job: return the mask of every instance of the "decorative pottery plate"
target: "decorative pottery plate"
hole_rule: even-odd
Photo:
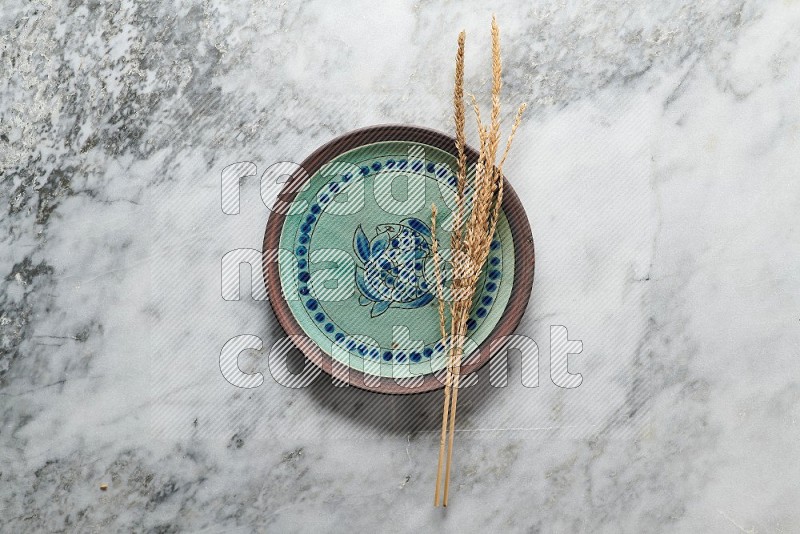
[[[403,126],[378,126],[351,132],[324,145],[305,160],[286,183],[268,220],[264,241],[265,280],[272,305],[283,328],[314,365],[356,387],[384,393],[419,393],[443,387],[447,356],[441,337],[432,253],[431,206],[434,202],[439,210],[436,233],[443,260],[441,264],[446,296],[451,268],[449,253],[450,237],[456,201],[456,161],[454,139],[433,130]],[[461,373],[470,373],[484,364],[519,323],[530,295],[534,268],[533,240],[527,218],[516,194],[506,181],[502,216],[478,285],[468,323],[467,358]],[[477,153],[468,148],[468,184],[472,181]]]

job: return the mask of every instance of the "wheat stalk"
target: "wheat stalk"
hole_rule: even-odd
[[[431,208],[432,231],[433,239],[432,247],[438,304],[438,310],[440,321],[440,331],[442,340],[446,339],[446,330],[445,307],[443,293],[443,288],[438,247],[439,247],[436,231],[436,225],[437,209],[434,203]],[[441,484],[442,468],[446,436],[447,423],[449,415],[451,375],[447,372],[445,391],[445,402],[443,411],[439,453],[437,470],[436,487],[434,499],[434,507],[439,505],[439,495]]]
[[[466,157],[465,115],[463,83],[464,63],[465,31],[459,32],[457,51],[453,102],[454,106],[454,120],[456,135],[455,142],[458,158],[457,189],[457,201],[455,221],[451,239],[451,249],[461,239],[464,210],[464,192],[466,184],[466,176],[467,172]]]
[[[526,106],[522,104],[518,110],[502,156],[497,160],[500,137],[500,94],[502,86],[502,68],[499,27],[494,16],[492,22],[492,109],[488,126],[482,122],[480,110],[474,95],[470,95],[477,123],[480,150],[476,164],[471,195],[472,210],[466,217],[467,191],[467,173],[463,79],[465,32],[459,33],[455,75],[454,102],[455,144],[458,157],[457,198],[451,242],[452,275],[449,308],[444,302],[439,247],[436,235],[437,206],[432,206],[433,255],[439,306],[440,328],[443,342],[448,349],[444,402],[434,505],[439,506],[442,467],[444,463],[444,489],[442,503],[447,506],[461,365],[467,330],[466,324],[476,290],[477,283],[485,263],[501,212],[504,184],[502,169]],[[446,308],[449,309],[450,321],[449,337],[446,330]],[[445,444],[447,449],[445,462]]]

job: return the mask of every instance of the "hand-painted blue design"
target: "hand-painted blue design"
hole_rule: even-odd
[[[362,265],[356,267],[356,285],[361,294],[359,301],[361,305],[372,305],[371,317],[382,315],[389,307],[414,309],[432,302],[433,296],[425,282],[424,261],[431,253],[432,234],[428,226],[417,218],[407,218],[396,224],[383,224],[376,227],[376,236],[369,240],[360,224],[356,229],[353,241],[354,250]]]
[[[380,225],[376,230],[377,235],[370,240],[359,226],[353,240],[355,252],[362,265],[357,267],[356,279],[362,305],[372,305],[372,316],[380,315],[390,307],[401,308],[415,308],[431,302],[434,298],[432,291],[435,286],[434,281],[425,279],[424,260],[430,256],[431,233],[427,225],[418,219],[408,218],[397,224]],[[431,343],[420,351],[408,349],[394,351],[358,343],[344,332],[321,311],[323,305],[313,298],[303,298],[308,313],[320,326],[329,337],[352,353],[387,362],[409,360],[413,363],[432,358],[434,353],[443,353],[445,349],[441,342]],[[312,233],[324,208],[355,177],[349,171],[317,191],[317,203],[312,203],[299,225],[295,251],[298,257],[298,293],[304,297],[311,297],[307,255]],[[501,241],[494,239],[490,248],[489,269],[485,276],[479,299],[467,322],[468,331],[475,331],[487,316],[494,300],[490,294],[496,291],[502,282]],[[416,172],[434,174],[453,188],[457,187],[456,176],[449,175],[450,169],[415,160],[398,159],[379,160],[360,162],[360,174],[365,176],[386,169],[412,169]],[[405,240],[402,230],[408,230],[411,237]]]

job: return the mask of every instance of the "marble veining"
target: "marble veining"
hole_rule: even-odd
[[[791,0],[633,3],[626,0],[481,4],[396,1],[381,4],[250,1],[186,3],[9,0],[0,11],[0,528],[8,532],[201,532],[384,531],[645,532],[800,532],[800,448],[800,232],[800,3]],[[266,355],[283,334],[266,301],[252,298],[248,269],[243,269],[240,301],[220,297],[220,260],[227,251],[260,248],[268,212],[260,197],[259,177],[278,162],[299,162],[318,145],[348,130],[379,123],[404,123],[449,131],[451,78],[457,30],[467,29],[466,88],[488,104],[490,13],[497,13],[504,41],[504,116],[525,100],[530,106],[505,169],[527,210],[536,244],[536,274],[531,302],[518,330],[539,346],[538,387],[522,386],[520,358],[510,357],[508,387],[492,387],[483,371],[462,394],[449,510],[432,508],[441,400],[439,393],[401,399],[332,386],[323,376],[301,389],[284,388],[271,379]],[[260,388],[238,389],[223,379],[218,358],[225,341],[243,333],[259,338],[264,348],[241,356],[241,370],[266,377]],[[561,325],[584,347],[569,363],[584,381],[574,390],[556,387],[550,377],[550,327]],[[257,174],[241,179],[239,215],[220,210],[221,170],[236,162],[253,162]]]

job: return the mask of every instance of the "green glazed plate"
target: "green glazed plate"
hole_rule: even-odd
[[[441,264],[446,298],[451,268],[449,246],[456,200],[456,160],[453,140],[443,134],[421,128],[384,126],[355,131],[327,144],[309,157],[287,183],[270,217],[265,236],[265,275],[270,299],[279,321],[310,360],[327,372],[355,386],[385,393],[416,393],[442,387],[447,355],[441,336],[432,245],[431,204],[438,206],[436,236],[444,260]],[[530,294],[533,274],[533,245],[525,213],[507,182],[503,210],[478,286],[468,322],[467,365],[476,369],[497,351],[519,321]],[[469,182],[473,175],[476,156],[470,149]]]

